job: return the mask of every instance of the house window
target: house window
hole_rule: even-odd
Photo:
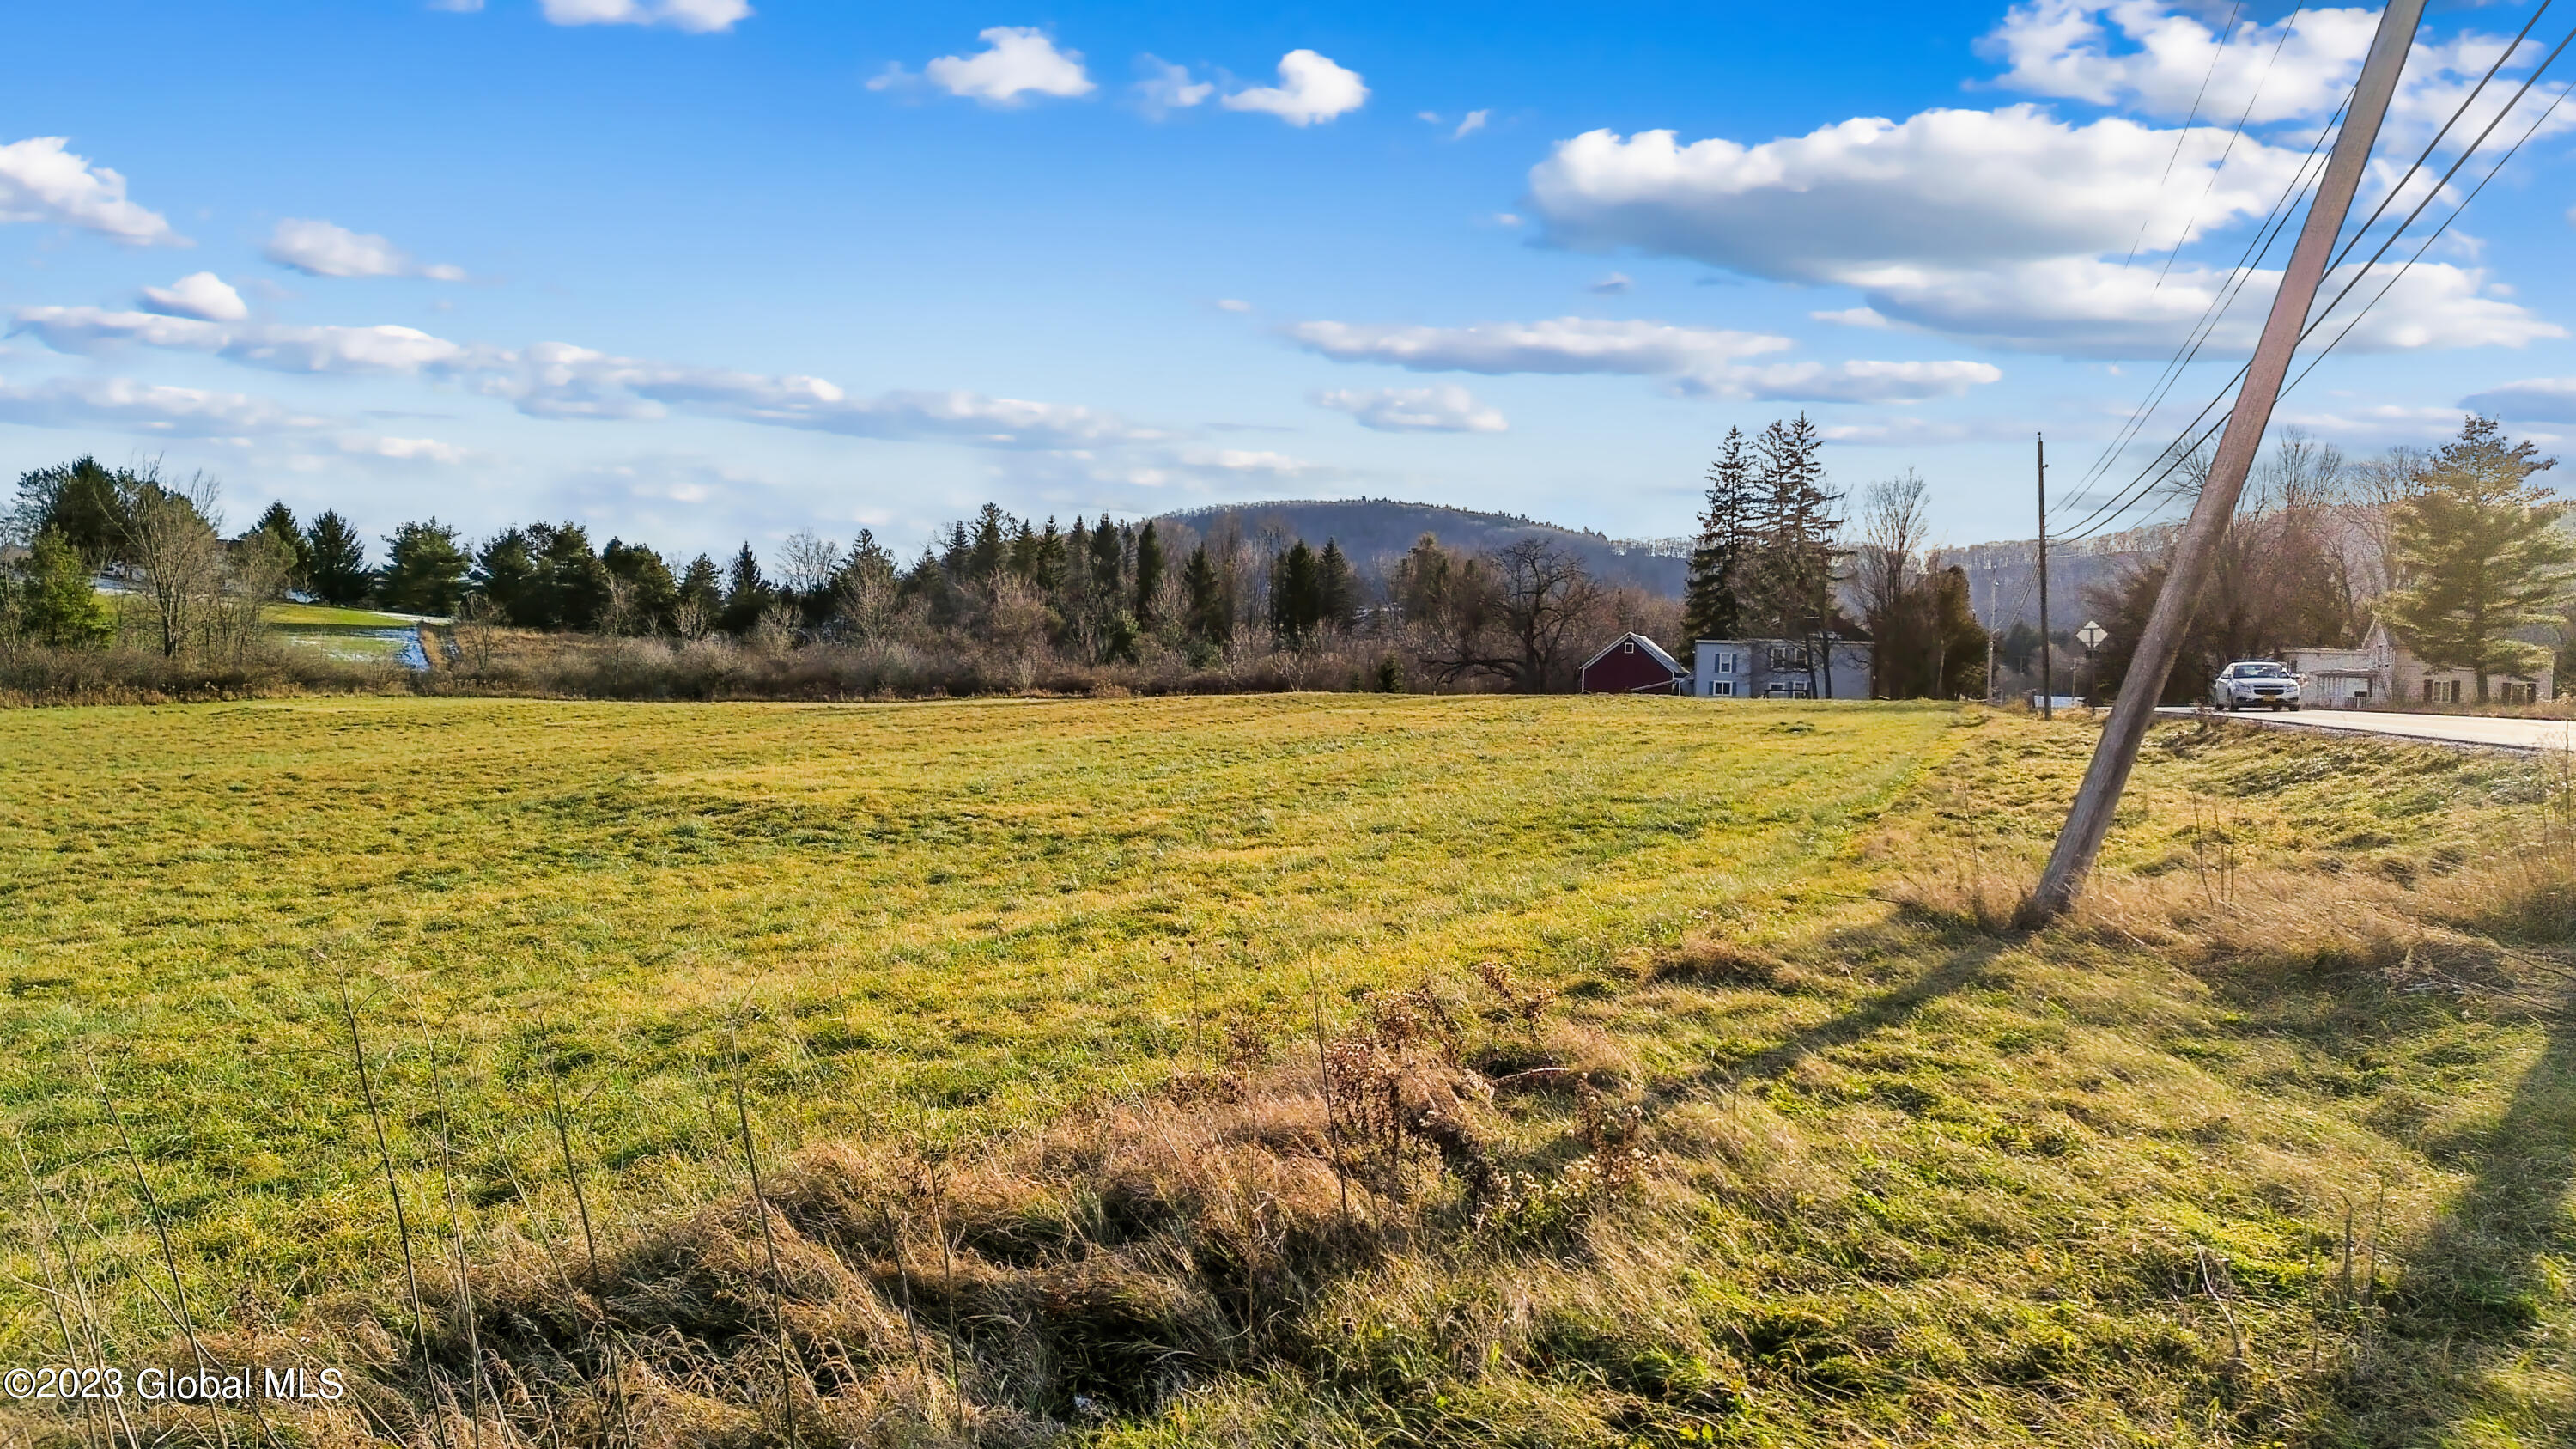
[[[1805,649],[1792,647],[1774,646],[1769,649],[1768,668],[1773,671],[1803,670],[1809,667]]]
[[[1636,646],[1633,640],[1622,644],[1622,654],[1633,655],[1636,651]]]
[[[1712,681],[1710,692],[1714,697],[1733,697],[1735,693],[1735,686],[1733,681],[1729,680]]]
[[[1738,656],[1731,652],[1720,652],[1714,656],[1716,672],[1723,674],[1733,674],[1737,672]]]
[[[2535,682],[2506,681],[2501,687],[2501,702],[2508,704],[2531,704],[2536,702],[2537,687]]]
[[[2422,682],[2422,703],[2455,704],[2461,700],[2461,685],[2459,680],[2439,680],[2427,679]]]

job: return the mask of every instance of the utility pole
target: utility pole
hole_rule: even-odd
[[[2037,435],[2037,494],[2038,540],[2037,544],[2038,600],[2042,685],[2041,695],[2043,719],[2053,719],[2053,654],[2050,636],[2046,511],[2044,435]]]
[[[2217,545],[2229,525],[2332,250],[2364,171],[2425,6],[2425,0],[2388,0],[2346,115],[2225,427],[2215,459],[2188,522],[2113,710],[2040,882],[2020,914],[2024,925],[2039,925],[2068,909],[2095,862],[2212,565]]]

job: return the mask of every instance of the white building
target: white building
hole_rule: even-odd
[[[2375,624],[2358,649],[2296,648],[2287,651],[2286,665],[2302,679],[2301,705],[2311,708],[2358,708],[2474,702],[2478,694],[2474,671],[2428,666],[2394,638],[2384,624]],[[2489,675],[2490,700],[2509,705],[2554,697],[2554,665],[2544,660],[2535,676]]]
[[[1820,643],[1821,657],[1812,658],[1807,641],[1782,639],[1697,640],[1694,645],[1694,664],[1687,687],[1695,696],[1719,698],[1810,698],[1866,699],[1870,696],[1871,644],[1835,638]]]

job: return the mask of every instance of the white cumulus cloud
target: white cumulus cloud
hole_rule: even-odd
[[[2240,17],[2233,30],[2154,0],[2038,0],[2014,7],[1978,49],[2007,66],[1997,86],[2180,122],[2187,115],[2225,129],[2242,117],[2255,126],[2298,120],[2321,121],[2340,105],[2357,75],[2378,22],[2371,8],[2309,8],[2270,23]],[[2513,42],[2507,35],[2471,32],[2416,41],[2392,104],[2385,139],[2394,149],[2421,148]],[[2512,97],[2515,86],[2489,87],[2444,145],[2474,137]],[[2528,39],[2507,63],[2507,77],[2539,61],[2546,48]],[[2546,102],[2537,89],[2520,103],[2520,125],[2537,121]],[[2543,132],[2576,124],[2576,116],[2560,115]]]
[[[262,251],[267,260],[311,276],[339,278],[416,277],[442,281],[464,281],[464,270],[448,264],[421,264],[382,235],[357,233],[325,220],[290,218],[279,221]]]
[[[127,199],[125,177],[67,150],[67,137],[33,137],[0,146],[0,223],[28,222],[56,224],[87,230],[128,245],[189,245],[161,215]]]
[[[1349,413],[1363,426],[1383,432],[1505,432],[1509,426],[1501,411],[1479,404],[1467,389],[1455,385],[1413,389],[1340,389],[1317,392],[1312,399],[1317,406]]]
[[[2276,147],[2205,126],[2178,134],[2116,118],[2075,125],[2030,106],[1932,111],[1898,122],[1866,117],[1751,146],[1714,138],[1684,145],[1668,130],[1626,137],[1599,130],[1563,142],[1530,173],[1531,200],[1555,245],[1685,257],[1765,280],[1854,288],[1866,312],[1885,320],[2009,347],[2099,357],[2161,356],[2186,337],[2231,274],[2199,263],[2171,263],[2170,252],[2222,228],[2262,216],[2301,165],[2304,148]],[[2484,272],[2436,264],[2417,265],[2345,346],[2362,349],[2515,345],[2560,331],[2499,295]],[[2203,354],[2223,357],[2249,348],[2278,274],[2250,276]]]
[[[1361,108],[1369,93],[1359,73],[1343,67],[1312,50],[1301,48],[1287,53],[1278,64],[1279,86],[1249,88],[1225,96],[1220,104],[1232,110],[1270,113],[1300,128]]]
[[[546,21],[559,26],[608,25],[659,26],[697,34],[724,32],[754,13],[746,0],[542,0],[542,12]]]
[[[1476,109],[1467,113],[1452,132],[1451,140],[1458,140],[1486,127],[1491,111],[1484,109]]]
[[[219,322],[240,321],[249,316],[249,309],[237,290],[210,271],[201,271],[181,278],[168,287],[143,287],[140,292],[141,303],[147,310],[174,316]]]
[[[978,33],[988,48],[969,56],[941,56],[926,63],[921,78],[953,95],[1000,107],[1017,106],[1030,94],[1072,99],[1090,94],[1097,88],[1084,71],[1080,52],[1059,50],[1048,35],[1034,27],[990,27]],[[910,83],[914,78],[892,65],[885,73],[867,82],[870,89],[882,90]]]

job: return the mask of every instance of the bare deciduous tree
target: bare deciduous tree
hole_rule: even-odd
[[[841,569],[842,555],[837,545],[818,536],[808,529],[799,529],[782,543],[776,560],[782,587],[800,596],[815,595],[829,587]]]
[[[161,481],[156,465],[138,470],[138,486],[126,524],[128,555],[140,577],[158,646],[165,657],[176,657],[191,641],[208,611],[219,605],[223,594],[225,549],[216,527],[219,484],[200,472],[176,487]]]

